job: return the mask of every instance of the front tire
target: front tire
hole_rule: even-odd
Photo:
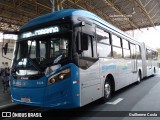
[[[108,101],[111,97],[112,93],[112,88],[111,83],[109,79],[107,79],[104,84],[104,95],[102,99],[102,100],[104,103]]]

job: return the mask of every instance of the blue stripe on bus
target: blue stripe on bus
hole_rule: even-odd
[[[116,69],[116,65],[106,65],[102,66],[102,71],[112,70]]]
[[[103,66],[102,67],[102,72],[110,70],[115,70],[117,68],[115,67],[120,67],[121,70],[128,70],[128,66],[124,65],[117,65],[119,66],[115,65],[105,65]]]

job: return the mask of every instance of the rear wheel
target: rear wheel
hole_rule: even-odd
[[[156,69],[154,67],[154,75],[156,73]]]
[[[139,71],[138,74],[137,83],[138,85],[141,81],[141,72]]]

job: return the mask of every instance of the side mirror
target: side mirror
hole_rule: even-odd
[[[3,48],[3,51],[6,56],[8,49],[8,44],[7,42]]]
[[[78,35],[77,40],[78,38],[77,42],[78,41],[77,45],[78,43],[77,48],[78,46],[78,51],[81,52],[85,50],[88,50],[88,40],[89,36],[87,34],[78,32],[77,37]]]
[[[82,46],[81,44],[82,50],[88,50],[88,44],[89,36],[88,35],[83,33],[82,36],[81,42]]]

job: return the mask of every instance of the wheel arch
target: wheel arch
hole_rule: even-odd
[[[156,69],[154,65],[154,75],[156,73]]]
[[[140,76],[140,81],[142,78],[142,70],[140,68],[138,71],[138,75]]]
[[[106,80],[104,81],[109,80],[110,80],[112,89],[112,92],[115,92],[115,82],[114,78],[112,74],[108,74],[106,77]],[[107,80],[107,78],[108,78],[108,79]]]

